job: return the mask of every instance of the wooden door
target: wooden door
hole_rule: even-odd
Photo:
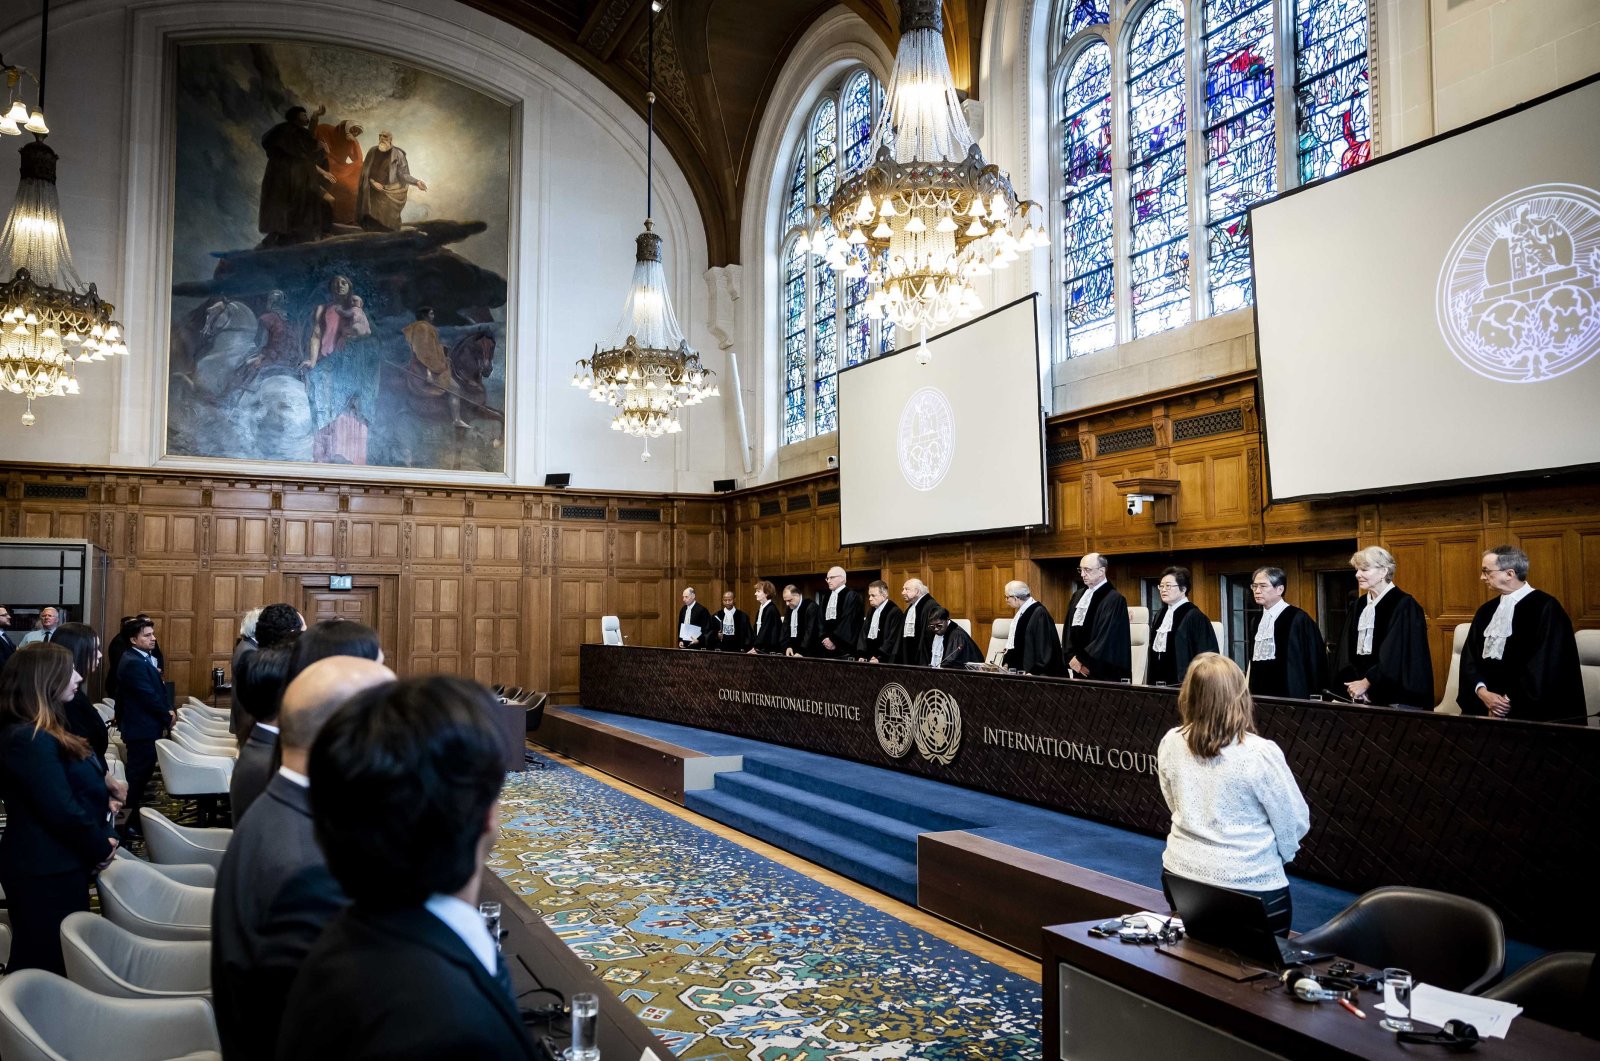
[[[302,610],[308,625],[327,619],[338,619],[360,622],[372,628],[381,630],[378,620],[378,587],[359,587],[349,591],[335,591],[307,586],[304,590]],[[382,644],[386,658],[393,658],[393,645]]]

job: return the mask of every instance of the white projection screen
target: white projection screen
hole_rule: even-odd
[[[1257,337],[1270,490],[1273,501],[1372,493],[1397,488],[1579,468],[1600,462],[1600,185],[1600,79],[1570,89],[1259,206],[1252,211]]]
[[[847,369],[839,374],[839,428],[841,543],[846,546],[935,536],[977,533],[1045,524],[1046,518],[1041,382],[1036,317],[1037,296],[1030,296],[928,340],[929,363],[919,365],[916,346]]]

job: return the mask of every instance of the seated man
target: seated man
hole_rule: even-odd
[[[296,977],[284,1017],[278,1057],[311,1060],[533,1059],[533,1042],[521,1019],[496,945],[478,912],[480,877],[498,829],[498,797],[504,778],[501,747],[493,718],[496,698],[482,685],[455,677],[429,676],[372,688],[350,700],[325,726],[309,757],[315,833],[332,873],[352,902],[326,928]]]
[[[1575,636],[1570,619],[1556,598],[1528,584],[1529,558],[1523,550],[1506,544],[1490,551],[1482,557],[1481,579],[1498,595],[1476,611],[1460,659],[1458,703],[1464,714],[1583,724],[1586,720],[1586,706]]]
[[[964,629],[951,619],[947,610],[940,606],[935,606],[928,612],[930,667],[962,668],[969,662],[983,662],[984,656]]]
[[[891,601],[888,584],[881,580],[876,580],[869,584],[867,594],[868,618],[857,645],[857,657],[873,663],[898,662],[904,616],[900,608]]]
[[[285,1003],[294,977],[325,925],[347,902],[314,841],[307,776],[311,744],[333,713],[358,691],[395,680],[393,672],[377,662],[353,657],[332,657],[312,663],[284,692],[280,711],[282,762],[249,814],[239,822],[220,867],[213,901],[211,969],[214,1008],[221,1042],[228,1058],[270,1061],[275,1055]],[[287,645],[256,652],[256,657],[288,653]]]

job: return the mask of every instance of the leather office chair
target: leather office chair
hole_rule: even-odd
[[[129,932],[97,914],[81,911],[70,914],[61,925],[61,944],[68,980],[106,997],[148,999],[210,997],[210,941],[173,941],[148,939]]]
[[[161,864],[185,864],[204,863],[219,868],[232,835],[232,829],[185,827],[172,822],[158,811],[145,807],[141,812],[141,822],[152,861]]]
[[[1600,630],[1586,629],[1576,631],[1576,640],[1589,726],[1600,726]]]
[[[1371,890],[1322,925],[1300,936],[1293,941],[1301,948],[1329,951],[1375,968],[1400,967],[1409,970],[1416,980],[1454,991],[1474,993],[1495,981],[1504,969],[1506,936],[1500,918],[1486,905],[1462,896],[1415,887],[1395,886]]]
[[[1130,626],[1132,684],[1143,685],[1146,677],[1148,660],[1150,635],[1150,612],[1148,608],[1140,606],[1130,606],[1128,610]]]
[[[624,644],[624,639],[621,629],[619,617],[612,615],[602,616],[602,643],[606,645],[614,645],[619,646]]]
[[[154,867],[136,860],[113,859],[110,865],[100,872],[98,886],[102,911],[114,923],[145,938],[173,940],[209,940],[211,933],[211,912],[213,889],[180,884],[165,876]]]
[[[1458,701],[1460,662],[1470,623],[1459,623],[1454,630],[1452,640],[1451,660],[1447,672],[1447,679],[1441,700],[1433,709],[1437,713],[1456,715],[1462,714]]]
[[[105,997],[44,970],[30,969],[13,973],[0,980],[0,1053],[9,1061],[58,1061],[62,1058],[115,1058],[119,1061],[147,1061],[180,1057],[187,1061],[220,1059],[220,1044],[210,1003],[198,998],[132,1000]]]
[[[996,664],[1002,663],[1010,634],[1012,619],[1008,617],[994,619],[991,625],[991,630],[985,658],[986,662]]]
[[[1586,1011],[1584,1004],[1591,976],[1595,975],[1596,954],[1591,952],[1559,952],[1542,956],[1484,992],[1484,997],[1520,1005],[1525,1017],[1571,1031],[1581,1031]]]

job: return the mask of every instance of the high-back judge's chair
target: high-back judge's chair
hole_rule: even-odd
[[[1148,659],[1150,632],[1149,628],[1150,613],[1148,608],[1140,606],[1130,606],[1128,610],[1130,627],[1131,659],[1131,672],[1132,684],[1144,685],[1146,676]]]
[[[1577,647],[1589,725],[1600,726],[1600,630],[1586,629],[1576,631]]]
[[[611,615],[602,616],[602,644],[620,646],[624,644],[624,639],[621,629],[619,616]]]
[[[1460,623],[1454,629],[1450,662],[1447,672],[1447,679],[1442,698],[1434,709],[1435,712],[1459,716],[1461,712],[1457,699],[1459,688],[1459,676],[1460,662],[1470,625],[1466,623]]]
[[[987,663],[998,664],[1002,663],[1010,633],[1012,622],[1011,617],[1004,617],[993,620],[985,658]]]

